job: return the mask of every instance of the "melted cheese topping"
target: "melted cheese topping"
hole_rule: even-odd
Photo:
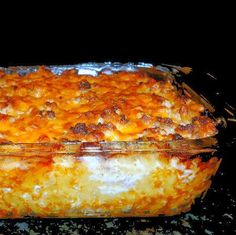
[[[185,96],[179,94],[166,73],[160,72],[160,76],[167,78],[156,80],[142,72],[121,72],[110,75],[102,74],[96,77],[94,76],[78,75],[75,70],[68,70],[60,75],[56,75],[42,67],[38,71],[22,76],[18,74],[6,74],[0,71],[0,142],[51,142],[80,140],[81,141],[116,141],[147,140],[172,140],[178,138],[202,138],[216,134],[215,123],[209,118],[200,114],[204,111],[204,107]]]

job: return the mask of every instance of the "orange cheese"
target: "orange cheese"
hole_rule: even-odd
[[[0,142],[19,142],[23,143],[70,141],[76,140],[83,141],[117,141],[148,140],[172,140],[178,138],[189,138],[193,139],[207,137],[216,134],[215,122],[202,114],[204,107],[185,96],[179,94],[166,73],[159,74],[166,79],[156,80],[144,72],[121,72],[110,75],[89,76],[77,74],[76,70],[68,70],[59,75],[54,74],[41,66],[38,71],[21,76],[17,74],[6,74],[1,71],[0,84]]]

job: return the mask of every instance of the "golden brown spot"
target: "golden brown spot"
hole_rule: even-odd
[[[79,84],[79,88],[82,90],[86,90],[91,88],[91,87],[90,83],[86,80],[82,80]]]
[[[85,123],[78,123],[73,127],[71,127],[72,132],[75,134],[81,134],[83,135],[88,134],[88,130]]]

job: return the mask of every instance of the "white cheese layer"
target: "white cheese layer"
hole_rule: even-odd
[[[162,166],[160,162],[156,159],[155,161],[148,160],[144,158],[140,157],[128,158],[115,158],[105,159],[102,157],[84,157],[83,160],[91,174],[90,179],[97,181],[100,181],[102,185],[99,187],[101,194],[116,194],[128,191],[140,180],[153,172],[157,168],[161,168]]]

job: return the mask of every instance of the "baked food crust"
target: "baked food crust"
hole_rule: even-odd
[[[185,95],[179,93],[168,74],[158,71],[159,78],[155,79],[146,72],[121,72],[110,75],[102,74],[95,76],[78,75],[76,70],[66,70],[59,76],[41,66],[37,71],[21,76],[17,73],[11,74],[0,73],[0,138],[0,142],[26,143],[72,141],[76,140],[83,141],[123,141],[146,140],[173,140],[181,138],[196,139],[212,136],[217,133],[214,121],[208,117],[203,115],[204,107]]]
[[[196,198],[202,195],[210,186],[212,176],[216,173],[221,161],[214,155],[209,155],[204,160],[201,153],[186,152],[182,149],[176,152],[166,151],[113,151],[81,152],[79,148],[76,153],[65,152],[59,153],[57,144],[62,142],[79,141],[85,142],[116,141],[147,142],[180,140],[185,139],[197,139],[213,136],[217,133],[216,124],[212,119],[204,115],[204,107],[185,95],[179,93],[173,83],[172,77],[167,73],[156,71],[155,78],[149,73],[143,71],[133,72],[121,72],[110,75],[102,74],[96,77],[77,74],[76,70],[67,70],[60,75],[56,75],[41,66],[38,71],[24,75],[0,73],[0,135],[1,147],[6,145],[16,147],[15,143],[55,143],[55,148],[49,151],[43,151],[43,144],[39,151],[33,151],[24,144],[19,148],[23,151],[8,153],[0,153],[0,218],[15,218],[27,216],[54,217],[89,217],[173,215],[188,211]]]

